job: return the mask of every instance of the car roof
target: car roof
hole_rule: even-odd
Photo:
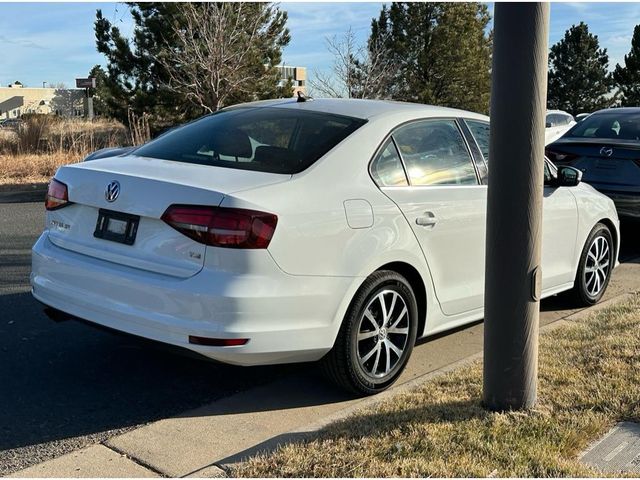
[[[285,99],[261,101],[246,103],[229,107],[225,110],[246,107],[264,107],[287,108],[300,110],[335,114],[368,120],[402,112],[413,114],[417,117],[456,117],[473,118],[488,121],[488,117],[484,115],[457,109],[414,103],[386,100],[352,99],[324,98],[318,98],[300,102],[296,99]]]
[[[573,116],[571,114],[565,111],[561,110],[555,110],[551,109],[553,110],[547,110],[546,114],[560,114],[569,116]]]
[[[599,110],[593,113],[594,114],[609,113],[615,113],[619,112],[622,113],[635,114],[639,114],[640,112],[640,107],[618,107],[616,108],[610,108]]]

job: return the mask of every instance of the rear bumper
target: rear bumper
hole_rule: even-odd
[[[181,279],[114,264],[63,249],[50,242],[45,231],[33,247],[31,281],[33,297],[46,305],[84,320],[127,333],[186,348],[218,361],[240,365],[254,365],[318,360],[332,347],[339,328],[341,308],[356,279],[349,277],[302,277],[285,274],[274,263],[271,271],[244,275],[206,268],[191,278]],[[214,338],[250,338],[244,346],[217,347],[189,344],[189,335]]]

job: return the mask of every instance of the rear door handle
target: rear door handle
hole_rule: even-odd
[[[436,225],[437,221],[436,217],[435,216],[432,212],[424,212],[426,213],[422,216],[416,218],[416,224],[420,226],[430,227],[434,227]]]

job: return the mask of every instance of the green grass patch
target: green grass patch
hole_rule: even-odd
[[[313,440],[285,445],[272,453],[255,457],[233,469],[231,475],[245,477],[426,477],[483,477],[491,475],[502,477],[586,477],[604,475],[578,462],[578,454],[620,420],[640,421],[640,294],[629,301],[599,312],[585,320],[540,335],[538,401],[535,409],[525,412],[493,413],[484,410],[480,403],[482,388],[482,365],[477,362],[433,380],[413,391],[398,395],[323,429]]]

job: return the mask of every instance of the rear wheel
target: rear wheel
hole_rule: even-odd
[[[597,303],[602,297],[608,285],[614,264],[614,254],[615,248],[611,232],[606,225],[598,223],[588,237],[581,255],[573,291],[575,298],[580,305],[587,306]]]
[[[397,379],[405,367],[415,342],[417,331],[417,305],[414,293],[406,279],[394,271],[377,271],[365,281],[356,294],[346,315],[333,348],[321,362],[324,371],[330,379],[342,387],[355,393],[369,395],[385,390]]]

